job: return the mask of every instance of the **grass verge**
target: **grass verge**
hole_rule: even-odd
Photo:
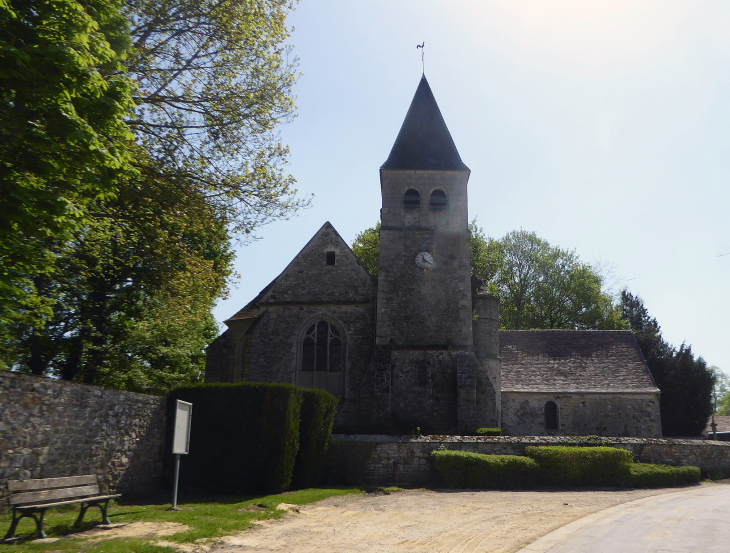
[[[78,536],[82,532],[93,529],[100,520],[99,509],[90,508],[86,515],[84,523],[79,527],[72,526],[79,512],[79,506],[48,510],[46,514],[44,527],[49,538],[62,538],[52,543],[40,543],[36,542],[35,522],[27,517],[20,522],[16,534],[20,539],[17,543],[7,544],[0,543],[0,553],[52,552],[109,553],[177,553],[174,548],[155,545],[158,540],[182,544],[208,538],[214,538],[249,528],[255,520],[279,519],[286,512],[275,508],[281,503],[304,505],[330,497],[362,492],[360,488],[313,488],[266,496],[237,496],[203,497],[178,504],[180,511],[167,511],[169,503],[157,503],[141,504],[124,502],[110,507],[109,516],[112,524],[140,522],[185,524],[189,529],[161,538],[116,538],[97,540],[98,536]],[[0,539],[10,527],[11,514],[0,515]]]

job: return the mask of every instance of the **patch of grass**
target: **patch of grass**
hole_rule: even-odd
[[[250,527],[255,520],[279,519],[284,513],[275,507],[282,503],[304,505],[330,497],[362,492],[359,488],[314,488],[265,496],[243,496],[200,497],[179,502],[180,511],[166,511],[170,503],[130,504],[122,503],[109,507],[109,517],[112,523],[151,522],[173,522],[187,525],[189,529],[170,536],[145,539],[117,538],[90,542],[88,538],[75,538],[75,534],[94,527],[100,522],[99,509],[89,509],[81,527],[74,527],[73,523],[78,515],[78,509],[51,509],[46,514],[44,527],[49,537],[61,537],[59,541],[48,544],[33,543],[36,538],[35,522],[28,518],[21,520],[16,534],[20,539],[18,543],[0,545],[0,553],[14,553],[62,551],[89,553],[177,553],[174,548],[155,545],[154,541],[163,540],[176,543],[189,543],[201,539],[218,537]],[[10,528],[11,514],[0,515],[0,539]]]

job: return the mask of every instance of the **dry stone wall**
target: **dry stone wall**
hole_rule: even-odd
[[[97,474],[105,492],[143,495],[157,489],[162,475],[162,464],[165,439],[165,402],[163,398],[39,377],[27,376],[0,370],[0,509],[6,505],[3,499],[7,492],[6,481],[28,479]]]
[[[382,485],[394,483],[394,463],[398,464],[398,483],[423,485],[434,483],[431,461],[431,451],[442,447],[448,450],[468,451],[485,454],[514,455],[524,455],[526,446],[566,445],[581,440],[574,437],[491,437],[435,436],[410,437],[333,435],[332,440],[340,442],[356,442],[373,444],[373,450],[365,471],[365,484]],[[631,451],[636,462],[697,466],[707,473],[713,474],[720,471],[730,475],[730,443],[726,442],[679,439],[628,438],[608,438],[606,445]],[[339,462],[333,458],[332,463]]]

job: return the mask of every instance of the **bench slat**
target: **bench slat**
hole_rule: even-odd
[[[18,493],[10,496],[8,500],[10,505],[15,505],[42,502],[46,502],[58,499],[63,499],[86,496],[95,495],[99,494],[99,488],[98,484],[89,485],[70,488],[53,489],[53,490]]]
[[[54,478],[37,479],[33,479],[22,481],[17,481],[11,480],[7,482],[9,493],[21,491],[46,490],[89,484],[93,484],[97,483],[97,475],[83,475],[79,476]]]
[[[29,511],[36,510],[40,508],[48,508],[72,504],[86,502],[100,501],[108,499],[112,499],[117,497],[121,497],[121,494],[114,494],[112,495],[96,496],[65,501],[49,503],[28,505],[24,505],[20,507],[15,508],[20,511],[29,510]]]

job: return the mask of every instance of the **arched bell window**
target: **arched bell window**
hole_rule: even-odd
[[[334,395],[340,396],[342,392],[342,384],[344,368],[344,351],[345,343],[341,332],[336,325],[326,320],[319,320],[307,328],[303,335],[301,342],[299,385],[327,390]]]
[[[404,208],[418,208],[420,205],[420,196],[419,192],[415,189],[410,188],[406,191],[404,195]]]
[[[544,409],[545,421],[545,430],[558,430],[559,423],[558,416],[558,407],[556,403],[552,401],[548,401],[545,405]]]
[[[446,208],[447,204],[447,200],[445,192],[443,190],[437,189],[431,193],[430,201],[430,205],[432,209],[442,209]]]

